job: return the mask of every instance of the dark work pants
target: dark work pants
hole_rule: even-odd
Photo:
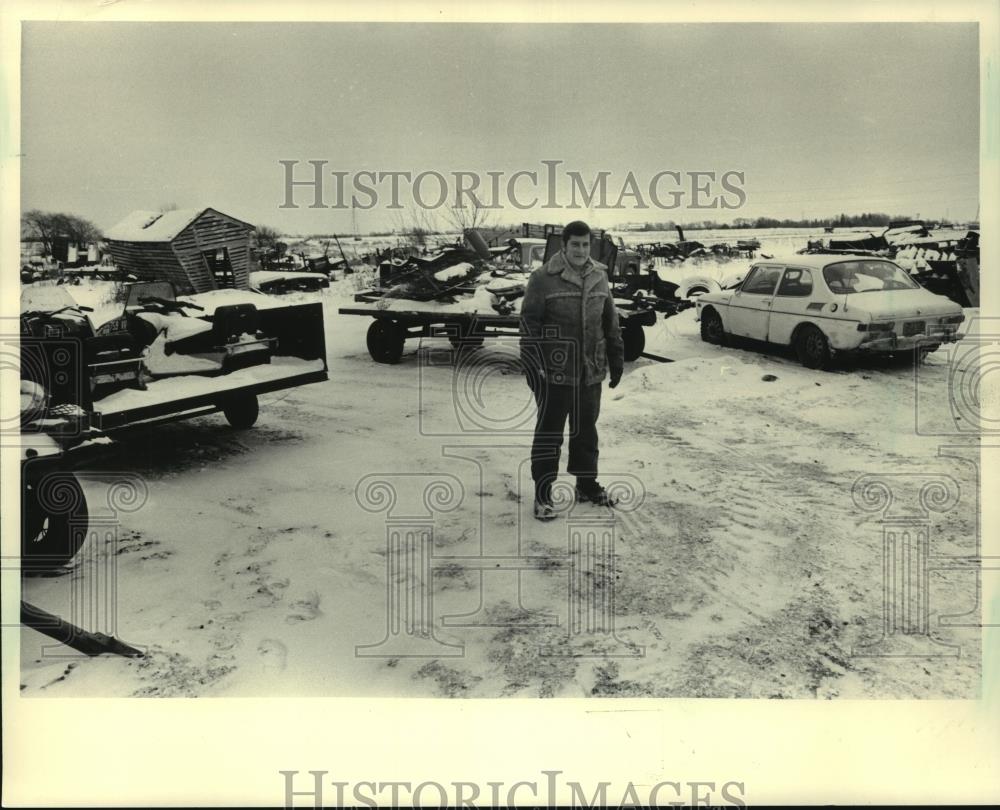
[[[551,485],[557,476],[564,431],[568,417],[570,432],[567,471],[583,484],[596,480],[598,461],[598,436],[596,426],[600,408],[601,384],[572,386],[548,384],[544,383],[535,392],[537,415],[531,458],[531,469],[535,487],[535,497],[546,500],[550,497]]]

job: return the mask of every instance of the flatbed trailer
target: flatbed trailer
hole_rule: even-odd
[[[258,395],[329,380],[321,304],[313,303],[284,309],[295,316],[271,327],[279,337],[279,354],[267,362],[212,376],[193,374],[156,380],[141,388],[123,388],[93,402],[89,396],[47,407],[22,418],[20,437],[22,488],[22,571],[41,571],[59,567],[71,561],[86,538],[88,521],[87,502],[74,472],[102,457],[119,441],[127,441],[132,428],[147,427],[222,412],[232,427],[239,429],[251,428],[259,415]],[[59,498],[46,498],[43,490],[46,479],[59,489]],[[70,368],[78,365],[71,357],[64,364]]]
[[[434,301],[424,302],[385,297],[381,290],[368,290],[355,295],[356,306],[340,307],[339,314],[372,317],[373,321],[368,330],[366,342],[371,358],[379,363],[394,364],[400,361],[407,339],[429,337],[447,337],[454,346],[477,347],[488,337],[518,335],[520,326],[520,315],[514,312],[507,314],[485,312],[457,303],[450,304]],[[641,357],[645,345],[644,327],[655,325],[657,311],[631,301],[618,307],[625,349],[625,360],[631,362]]]

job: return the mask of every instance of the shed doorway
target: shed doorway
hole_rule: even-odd
[[[235,288],[235,278],[228,250],[225,246],[217,249],[203,252],[203,256],[217,288]]]

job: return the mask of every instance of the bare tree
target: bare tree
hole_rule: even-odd
[[[258,259],[266,269],[283,256],[288,248],[287,244],[279,240],[280,234],[277,229],[264,225],[255,227],[256,250]]]
[[[54,230],[52,215],[36,209],[32,209],[23,213],[21,219],[21,239],[42,241],[44,253],[49,254],[52,250],[52,239],[57,235]]]
[[[59,213],[56,217],[57,225],[70,240],[81,246],[98,241],[101,237],[101,232],[93,223],[78,216]]]
[[[58,237],[64,237],[81,246],[98,241],[101,237],[101,232],[92,222],[72,214],[43,212],[35,209],[22,213],[22,238],[41,240],[46,253],[51,253],[53,240]]]
[[[429,236],[441,232],[436,217],[429,209],[417,206],[412,206],[408,208],[394,210],[393,219],[396,232],[407,238],[414,244],[420,247],[424,247]]]
[[[256,235],[257,246],[262,249],[272,249],[279,242],[280,233],[274,228],[265,225],[261,225],[256,227],[255,231]]]
[[[494,209],[485,207],[474,201],[470,204],[445,209],[445,217],[450,226],[455,230],[461,232],[470,229],[485,231],[497,228],[497,221]]]

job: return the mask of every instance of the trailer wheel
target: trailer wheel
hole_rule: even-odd
[[[400,361],[403,351],[406,336],[404,327],[396,321],[377,319],[370,325],[367,334],[367,346],[372,359],[376,362],[388,364],[395,364]]]
[[[49,474],[35,480],[26,478],[22,493],[22,527],[21,548],[22,570],[26,572],[46,571],[64,565],[76,555],[88,535],[88,510],[85,496],[76,476],[69,472]]]
[[[250,429],[256,422],[259,415],[259,404],[256,394],[248,394],[226,401],[222,406],[223,414],[232,427],[238,429]]]
[[[622,337],[624,345],[624,360],[630,362],[637,360],[641,355],[645,347],[645,336],[643,327],[638,325],[626,325],[622,331]]]

